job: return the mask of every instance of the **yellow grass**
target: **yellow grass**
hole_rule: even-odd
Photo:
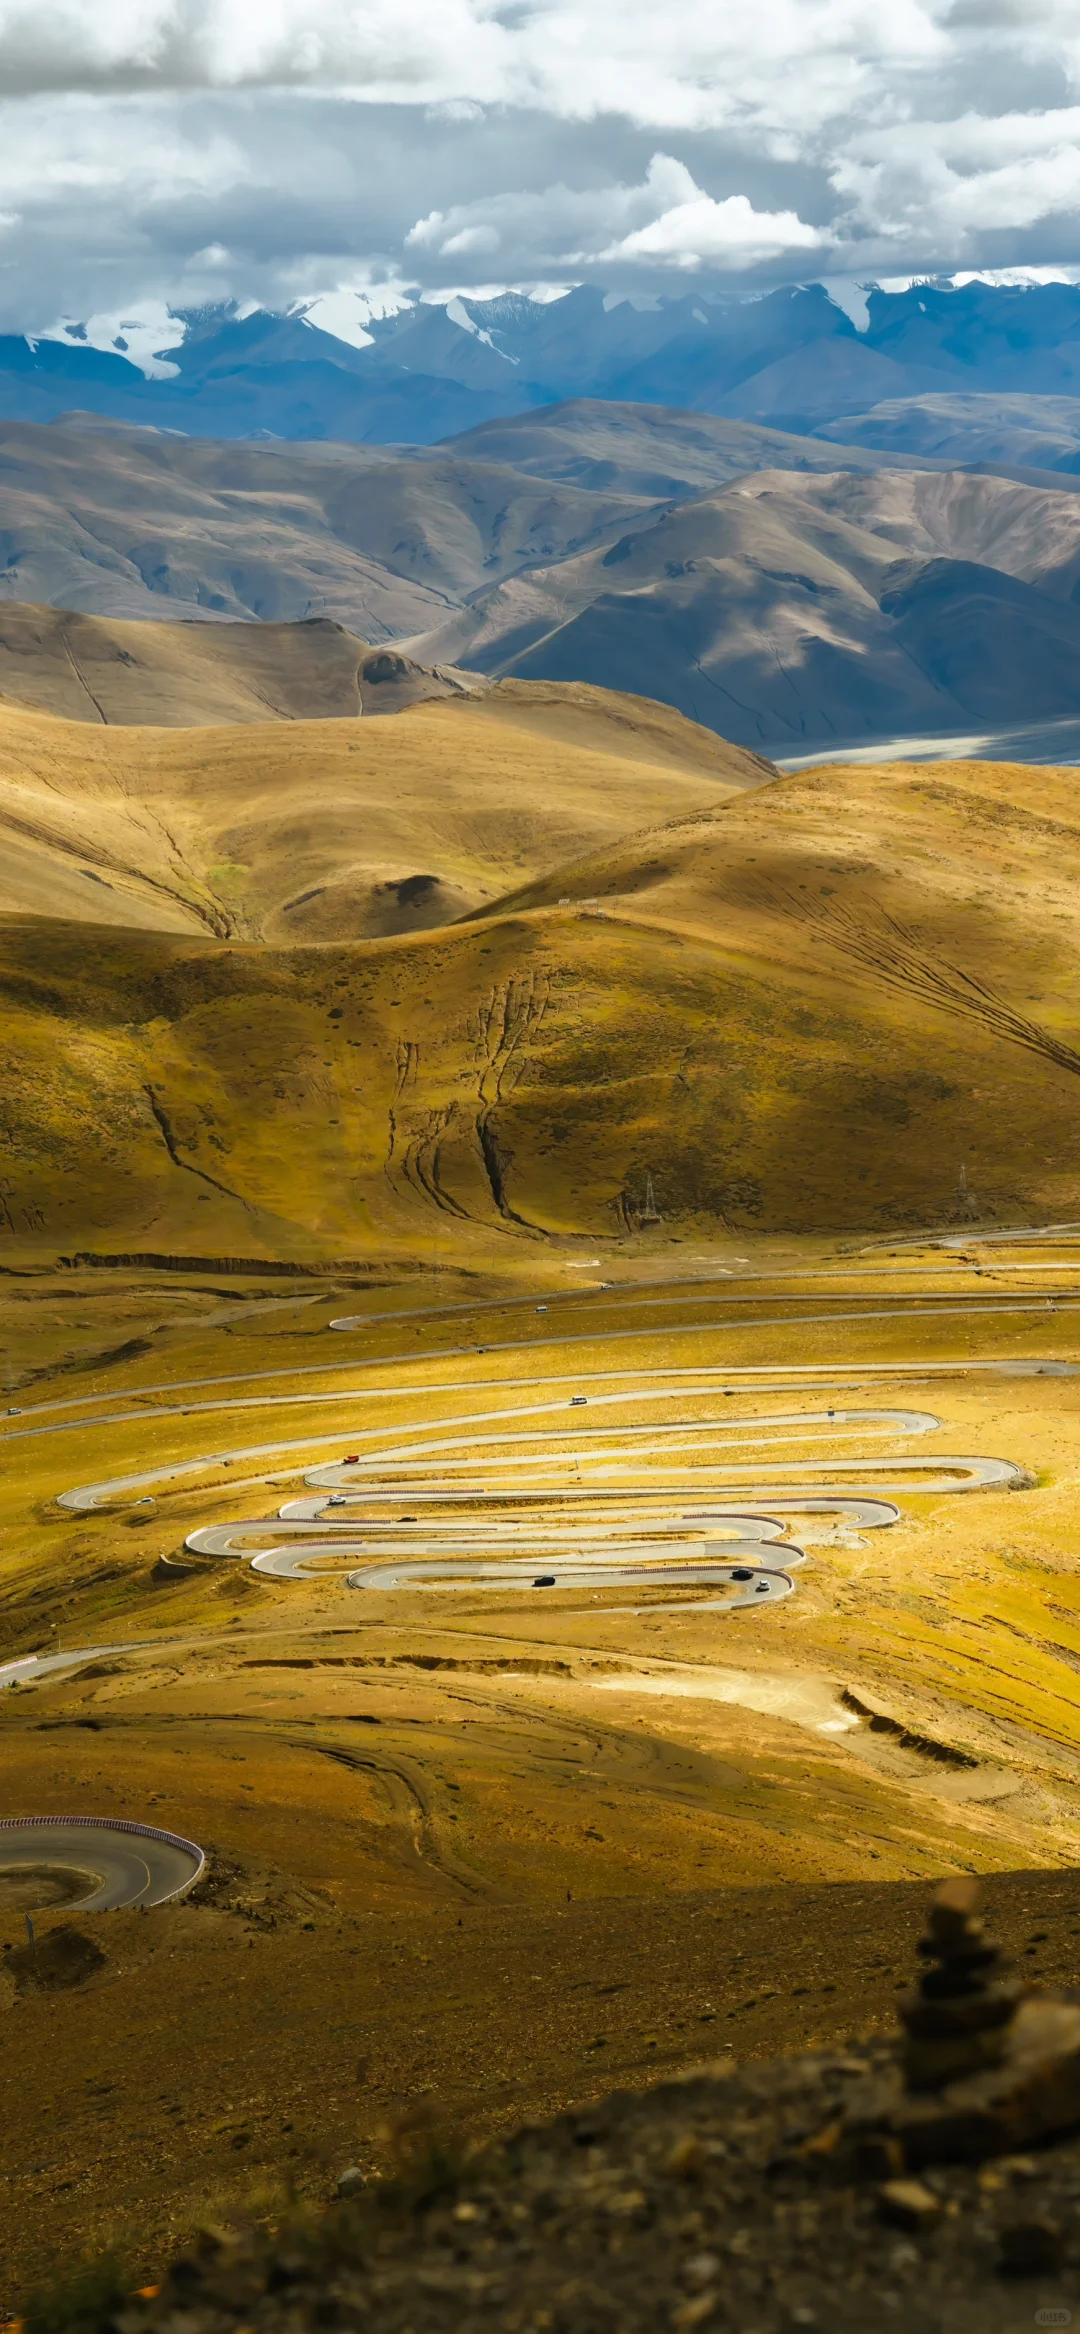
[[[49,2036],[80,2085],[75,2130],[116,2030],[135,2036],[144,2121],[171,2184],[159,2193],[117,2113],[108,2165],[66,2223],[83,2235],[129,2199],[162,2243],[193,2220],[216,2181],[236,2195],[237,2155],[324,2194],[339,2160],[378,2161],[385,2112],[434,2084],[484,2129],[727,2047],[765,2051],[889,2022],[930,1876],[955,1868],[1043,1878],[995,1882],[1026,1956],[1039,1904],[1054,1902],[1054,1973],[1069,1975],[1080,1831],[1080,1377],[932,1375],[934,1362],[1080,1360],[1076,1244],[984,1245],[973,1225],[1080,1217],[1075,1031],[1079,835],[1064,774],[983,768],[814,772],[717,803],[719,777],[541,731],[542,704],[522,697],[512,720],[492,706],[421,708],[395,722],[193,736],[80,731],[85,761],[43,762],[42,727],[27,733],[32,784],[58,824],[126,860],[117,887],[178,918],[218,912],[228,889],[271,939],[10,916],[0,935],[3,1024],[0,1331],[11,1407],[69,1403],[0,1431],[0,1617],[6,1653],[133,1642],[99,1670],[21,1687],[0,1708],[9,1811],[152,1814],[214,1845],[229,1888],[215,1907],[97,1924],[112,1958],[99,1992],[9,2009],[10,2067],[33,2102],[33,2161],[67,2162],[30,2077]],[[748,1426],[775,1398],[736,1379],[740,1368],[833,1374],[779,1387],[785,1402],[929,1408],[942,1420],[918,1452],[1003,1456],[1027,1471],[1030,1489],[904,1498],[898,1526],[811,1551],[789,1602],[759,1615],[615,1613],[612,1596],[385,1595],[257,1578],[233,1560],[169,1571],[196,1524],[273,1513],[319,1448],[224,1468],[212,1454],[292,1438],[359,1435],[388,1395],[394,1433],[521,1402],[524,1383],[703,1366],[743,1386],[723,1407]],[[291,818],[323,822],[324,874],[363,801],[368,886],[420,834],[412,861],[480,911],[441,928],[288,946],[273,935]],[[76,1517],[55,1506],[63,1488],[199,1456],[198,1474]],[[173,2145],[169,2057],[178,2023],[200,2041],[191,2145]],[[887,1723],[823,1734],[819,1714],[852,1701]],[[49,2239],[11,2164],[30,2263]],[[931,1223],[964,1235],[963,1251],[914,1244]],[[166,800],[176,865],[153,822]],[[564,733],[597,710],[559,706]],[[691,1389],[681,1415],[713,1415]]]
[[[667,710],[597,690],[508,684],[483,698],[419,705],[391,719],[318,720],[192,729],[95,728],[0,705],[0,908],[143,929],[286,941],[358,938],[441,923],[566,857],[613,841],[630,826],[704,809],[765,774],[765,766]],[[172,639],[172,627],[146,629]]]

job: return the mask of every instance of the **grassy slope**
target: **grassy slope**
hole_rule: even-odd
[[[440,923],[573,852],[607,843],[646,819],[707,809],[769,768],[663,709],[590,690],[511,686],[486,698],[415,706],[391,721],[312,720],[187,729],[89,728],[9,706],[0,713],[0,908],[99,923],[286,941],[350,939]],[[159,626],[166,681],[175,632]]]
[[[1075,1865],[1077,1830],[1076,1380],[897,1381],[889,1399],[934,1406],[944,1422],[926,1448],[1009,1455],[1039,1480],[1025,1497],[910,1498],[895,1532],[813,1553],[795,1596],[759,1629],[573,1607],[378,1599],[356,1611],[335,1583],[275,1587],[229,1566],[163,1584],[154,1561],[196,1523],[273,1506],[282,1493],[211,1471],[141,1507],[65,1516],[57,1489],[147,1462],[147,1414],[97,1425],[98,1395],[246,1368],[327,1369],[318,1433],[355,1426],[354,1364],[415,1384],[415,1420],[441,1414],[453,1379],[527,1374],[523,1318],[380,1325],[349,1341],[322,1332],[356,1297],[342,1289],[297,1312],[246,1312],[252,1280],[141,1289],[135,1275],[75,1272],[0,1283],[9,1371],[64,1370],[27,1399],[88,1397],[89,1420],[15,1442],[0,1490],[0,1621],[8,1649],[151,1638],[148,1652],[3,1699],[8,1805],[19,1812],[78,1804],[178,1824],[221,1850],[226,1886],[218,1906],[86,1924],[110,1955],[99,1985],[60,1998],[0,1995],[10,2068],[24,2103],[0,2169],[21,2277],[128,2213],[159,2247],[252,2173],[323,2192],[343,2160],[378,2161],[386,2109],[431,2084],[487,2129],[729,2044],[757,2053],[886,2021],[925,1875],[950,1866]],[[961,1159],[984,1208],[1080,1213],[1073,1102],[1076,828],[1067,776],[994,767],[807,773],[718,809],[715,763],[674,768],[659,716],[543,692],[417,712],[363,734],[368,802],[500,872],[503,888],[536,864],[507,820],[511,770],[524,821],[538,789],[587,856],[447,929],[305,948],[13,917],[0,930],[5,1059],[0,1080],[0,1263],[83,1246],[230,1255],[417,1257],[438,1239],[474,1270],[499,1250],[527,1287],[556,1283],[554,1233],[619,1231],[652,1170],[667,1224],[821,1224],[947,1215]],[[776,1304],[720,1330],[723,1283],[706,1311],[651,1313],[618,1291],[615,1313],[525,1315],[533,1334],[574,1337],[539,1370],[840,1362],[1075,1353],[1070,1313],[766,1327]],[[961,1771],[874,1736],[859,1750],[741,1703],[599,1691],[596,1664],[673,1662],[875,1690],[907,1725],[977,1761]],[[150,748],[183,808],[175,770],[246,769],[252,804],[279,744],[301,814],[311,816],[311,734],[289,729],[190,738],[79,732],[89,840],[108,835],[97,753],[119,754],[145,802]],[[1015,1882],[1010,1942],[1052,1931],[1045,1967],[1071,1977],[1076,1894],[1068,1873]],[[153,1422],[152,1449],[181,1458],[234,1440],[233,1421],[195,1413]],[[982,1269],[930,1257],[925,1285],[995,1295]],[[302,1412],[240,1409],[234,1439],[286,1436]],[[393,1660],[434,1648],[467,1665],[442,1677]],[[853,1264],[849,1286],[880,1292],[897,1263]],[[176,2023],[197,2042],[181,2093],[175,2082]],[[483,1337],[497,1350],[472,1364],[438,1350]],[[606,894],[607,920],[557,904]],[[566,1666],[515,1676],[522,1652]],[[143,1331],[153,1350],[105,1356]],[[645,829],[625,840],[635,786]],[[111,780],[110,817],[134,817]],[[673,826],[671,790],[694,795]]]
[[[369,651],[354,635],[331,623],[137,622],[19,603],[0,607],[0,699],[71,722],[102,724],[202,725],[331,715],[353,717],[359,714],[358,666]]]
[[[753,2057],[890,2023],[932,1874],[959,1867],[1002,1874],[990,1891],[1023,1972],[1074,1978],[1077,1832],[1076,1380],[902,1380],[887,1399],[935,1406],[944,1422],[926,1448],[1005,1452],[1040,1474],[1037,1491],[906,1500],[903,1524],[858,1546],[816,1548],[788,1606],[720,1628],[701,1613],[626,1616],[570,1594],[540,1612],[520,1599],[349,1598],[336,1582],[274,1585],[227,1564],[163,1585],[154,1561],[198,1521],[264,1512],[288,1492],[218,1471],[81,1517],[55,1507],[58,1488],[147,1460],[180,1457],[235,1439],[303,1432],[293,1411],[159,1417],[146,1394],[103,1423],[100,1396],[226,1370],[327,1371],[220,1394],[337,1388],[312,1431],[356,1425],[356,1363],[376,1360],[379,1384],[410,1384],[412,1421],[476,1407],[470,1374],[498,1406],[528,1355],[437,1359],[459,1319],[382,1322],[346,1342],[324,1329],[344,1292],[295,1308],[252,1302],[252,1284],[202,1275],[188,1285],[73,1272],[47,1284],[44,1308],[18,1282],[2,1287],[0,1329],[19,1364],[41,1331],[54,1358],[79,1338],[146,1334],[153,1347],[22,1394],[22,1400],[84,1398],[88,1419],[13,1445],[0,1488],[0,1614],[6,1651],[41,1645],[149,1640],[143,1651],[5,1695],[0,1713],[8,1809],[59,1813],[69,1805],[169,1824],[216,1847],[215,1903],[78,1922],[109,1958],[86,1990],[19,1999],[0,1970],[0,2021],[21,2111],[0,2140],[0,2196],[12,2234],[0,2303],[64,2251],[133,2225],[140,2260],[241,2201],[249,2183],[296,2179],[303,2193],[324,2194],[345,2161],[386,2162],[385,2117],[432,2087],[470,2127],[491,2130],[730,2048]],[[1075,1315],[994,1317],[711,1332],[647,1310],[633,1288],[555,1298],[543,1325],[524,1304],[474,1318],[474,1334],[595,1333],[595,1342],[537,1356],[539,1369],[627,1367],[610,1326],[647,1325],[634,1367],[718,1360],[871,1362],[912,1353],[1075,1354]],[[963,1773],[877,1735],[837,1739],[707,1692],[741,1676],[745,1685],[828,1680],[876,1692],[913,1727],[978,1759]],[[703,1699],[601,1691],[615,1669],[702,1669]],[[881,1258],[848,1261],[839,1311],[879,1283]],[[0,1910],[0,1942],[23,1942],[22,1910]],[[959,1259],[950,1267],[969,1302],[987,1287]],[[409,1300],[409,1288],[367,1300],[373,1313]],[[756,1284],[763,1319],[779,1310],[769,1281]],[[925,1258],[925,1286],[939,1286],[947,1260]],[[177,2026],[189,2052],[177,2081]],[[39,1937],[69,1916],[41,1914]],[[837,1263],[814,1245],[803,1264]]]
[[[939,1221],[953,1210],[961,1164],[983,1209],[1068,1215],[1080,1195],[1075,1107],[1079,838],[1068,775],[995,766],[809,772],[616,844],[629,801],[669,796],[681,782],[644,764],[621,768],[578,753],[557,785],[555,748],[477,709],[426,707],[364,733],[368,901],[375,857],[400,877],[407,830],[419,814],[448,891],[549,851],[555,834],[608,827],[600,851],[457,925],[364,944],[287,949],[96,931],[91,958],[79,927],[12,921],[4,929],[8,1242],[97,1242],[226,1254],[409,1252],[441,1236],[485,1249],[552,1235],[614,1233],[631,1217],[651,1171],[666,1215],[790,1228]],[[265,732],[230,738],[230,765],[267,789]],[[253,821],[219,829],[214,846],[238,862],[253,854]],[[274,731],[297,788],[312,785],[299,732]],[[277,881],[290,843],[297,889],[318,878],[281,818]],[[159,765],[193,754],[192,741],[157,738]],[[436,754],[447,774],[425,813],[420,802]],[[605,920],[557,902],[607,895]],[[326,807],[329,849],[340,846],[343,813]],[[202,784],[207,787],[221,740],[210,739]],[[583,800],[580,774],[590,761],[595,790]],[[533,807],[544,769],[544,817]],[[683,792],[717,793],[697,778]]]

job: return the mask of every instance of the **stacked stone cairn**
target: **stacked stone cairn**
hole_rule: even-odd
[[[1006,2055],[1012,2022],[1024,1990],[1022,1983],[1008,1976],[1001,1952],[986,1939],[982,1922],[975,1913],[979,1892],[976,1880],[961,1876],[943,1883],[936,1891],[930,1911],[928,1934],[919,1941],[919,1954],[932,1964],[913,1991],[901,1996],[898,2006],[905,2033],[903,2062],[906,2084],[911,2091],[930,2091],[1000,2064]]]

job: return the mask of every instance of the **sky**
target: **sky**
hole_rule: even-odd
[[[1080,271],[1080,0],[663,0],[288,0],[0,0],[0,329],[46,330],[57,318],[231,299],[279,307],[344,287],[416,287],[430,296],[501,286],[550,288],[583,281],[626,292],[698,289],[706,296],[829,277],[884,278],[1025,265]]]

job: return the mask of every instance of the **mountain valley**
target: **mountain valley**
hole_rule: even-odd
[[[1019,2334],[1080,2320],[1080,41],[1065,0],[920,0],[896,10],[800,0],[744,11],[628,0],[0,1],[0,2334]]]
[[[415,657],[523,677],[582,678],[616,689],[645,674],[651,692],[700,722],[773,755],[880,735],[962,730],[974,720],[1000,725],[1076,714],[1080,619],[1073,598],[1080,566],[1080,502],[1071,493],[961,472],[894,471],[814,477],[762,470],[663,513],[606,548],[568,558],[551,571],[527,570],[473,599],[466,610],[408,643]]]
[[[1080,826],[1071,771],[979,763],[823,765],[795,776],[655,700],[574,682],[467,675],[320,623],[138,622],[7,604],[0,629],[0,1708],[10,1822],[0,1828],[0,2008],[9,2078],[26,2104],[0,2133],[5,2309],[66,2258],[117,2248],[127,2286],[148,2285],[205,2224],[312,2214],[349,2161],[380,2194],[412,2126],[482,2139],[734,2049],[748,2061],[887,2033],[930,1881],[944,1871],[985,1871],[1021,1967],[1054,1980],[1071,1966],[1080,1813],[1076,1481]],[[814,513],[818,559],[866,576],[914,530],[926,565],[964,522],[1017,569],[1032,557],[1026,489],[935,473],[809,477],[768,471],[676,506],[654,527],[696,525],[732,497]],[[126,1827],[205,1864],[186,1896],[99,1913],[85,1893]],[[1048,584],[1065,593],[1071,542],[1063,519]]]

